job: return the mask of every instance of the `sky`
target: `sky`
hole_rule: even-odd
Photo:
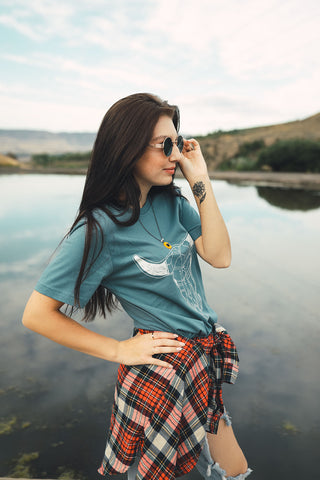
[[[79,131],[96,132],[107,109],[117,100],[135,92],[151,92],[180,107],[181,114],[181,133],[194,135],[205,134],[219,129],[227,130],[286,122],[305,118],[320,111],[320,0],[197,0],[0,0],[0,129],[33,129],[70,132]]]

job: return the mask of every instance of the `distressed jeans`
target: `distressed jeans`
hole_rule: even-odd
[[[221,468],[218,462],[213,462],[210,452],[207,437],[205,437],[205,442],[201,453],[197,463],[196,467],[199,472],[205,480],[244,480],[252,471],[249,467],[246,472],[240,474],[235,477],[229,476],[227,478],[225,470]],[[231,426],[231,419],[227,412],[225,411],[221,418],[224,420],[227,426]]]
[[[198,460],[196,467],[199,472],[205,480],[244,480],[252,471],[249,467],[246,472],[240,474],[235,477],[226,477],[226,472],[220,467],[218,463],[213,461],[209,449],[209,445],[206,436],[203,448]],[[137,458],[134,464],[129,468],[127,473],[128,477],[128,480],[136,480],[137,471],[138,471],[139,458]],[[231,419],[227,412],[225,411],[221,418],[224,420],[227,426],[231,426]]]

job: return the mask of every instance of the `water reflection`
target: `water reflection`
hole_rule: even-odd
[[[232,414],[239,439],[259,480],[290,478],[316,477],[318,471],[317,448],[320,438],[320,419],[317,415],[320,390],[318,369],[319,321],[319,258],[320,208],[292,210],[265,200],[277,191],[254,186],[240,187],[215,180],[214,189],[229,229],[233,248],[232,266],[228,269],[214,269],[202,261],[202,269],[208,300],[217,312],[221,323],[227,327],[239,349],[241,369],[238,384],[225,388],[225,400]],[[0,176],[0,246],[1,372],[2,382],[0,394],[1,423],[0,477],[13,472],[19,458],[27,472],[37,477],[56,478],[68,469],[68,478],[102,478],[94,472],[102,457],[112,401],[117,366],[61,347],[25,329],[20,321],[24,305],[49,257],[72,222],[80,199],[84,178],[68,176]],[[97,319],[89,328],[115,338],[126,338],[131,335],[131,320],[122,311],[107,319]],[[193,199],[187,183],[179,180],[185,195]],[[38,457],[30,457],[21,459],[23,453],[38,453]],[[201,479],[195,471],[185,479]]]
[[[316,191],[299,189],[292,189],[275,187],[257,186],[256,188],[259,196],[264,199],[270,204],[274,206],[289,210],[297,210],[306,211],[316,209],[320,207],[320,192]]]

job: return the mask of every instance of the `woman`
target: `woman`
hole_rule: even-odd
[[[199,144],[195,139],[185,140],[179,135],[179,109],[155,96],[143,93],[131,95],[116,102],[105,115],[96,138],[78,215],[58,253],[45,270],[27,304],[23,318],[25,326],[63,345],[109,361],[120,363],[110,428],[105,454],[99,473],[106,475],[128,472],[128,479],[170,479],[188,472],[196,465],[204,478],[245,478],[250,472],[245,458],[234,436],[230,420],[222,403],[221,386],[222,381],[234,382],[237,372],[237,353],[227,332],[216,323],[217,317],[205,299],[197,254],[214,267],[223,268],[230,266],[231,254],[229,236],[215,199]],[[89,330],[60,311],[63,304],[85,309],[84,320],[92,320],[98,311],[103,314],[113,309],[118,301],[134,321],[134,336],[127,340],[118,341]],[[192,208],[172,182],[177,166],[191,186],[199,212]]]

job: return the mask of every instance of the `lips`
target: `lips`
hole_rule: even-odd
[[[171,174],[174,174],[175,172],[175,168],[168,168],[163,170],[165,170],[165,171]]]

